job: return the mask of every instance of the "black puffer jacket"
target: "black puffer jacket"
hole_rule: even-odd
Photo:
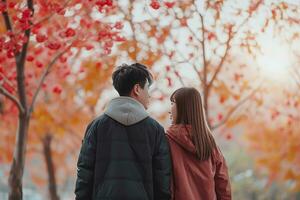
[[[129,97],[119,97],[111,101],[105,113],[88,125],[81,149],[77,165],[78,168],[75,192],[77,200],[100,200],[104,199],[125,200],[162,200],[171,198],[170,191],[170,182],[171,164],[168,144],[166,140],[163,127],[147,114],[142,104]]]

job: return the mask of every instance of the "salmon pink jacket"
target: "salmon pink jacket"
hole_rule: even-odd
[[[224,158],[219,148],[216,148],[209,159],[204,161],[198,160],[196,156],[196,150],[190,135],[191,126],[179,124],[180,125],[173,125],[168,129],[166,134],[169,142],[173,166],[173,172],[171,188],[172,192],[172,200],[231,200],[231,190],[227,166]]]

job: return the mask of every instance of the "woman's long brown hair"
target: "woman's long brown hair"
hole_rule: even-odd
[[[215,141],[212,135],[206,119],[204,108],[202,103],[201,94],[194,88],[184,87],[175,91],[171,96],[170,100],[176,104],[177,112],[176,124],[180,124],[191,125],[192,129],[191,130],[191,136],[196,149],[196,153],[199,160],[207,160],[211,155],[213,151],[216,147]]]

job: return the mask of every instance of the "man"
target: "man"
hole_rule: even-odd
[[[171,162],[169,152],[169,148],[165,137],[165,133],[163,127],[148,115],[146,111],[149,103],[149,87],[152,82],[152,76],[145,66],[138,63],[130,65],[123,65],[117,68],[112,76],[114,89],[115,88],[120,96],[112,100],[109,104],[104,114],[97,118],[88,125],[81,149],[77,165],[78,169],[75,193],[77,200],[100,200],[104,199],[125,200],[162,200],[171,198],[170,189]]]

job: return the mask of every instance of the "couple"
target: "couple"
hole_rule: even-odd
[[[82,145],[77,165],[78,169],[75,192],[77,200],[100,200],[104,199],[119,200],[163,200],[167,199],[184,200],[201,200],[232,199],[227,167],[223,156],[215,141],[207,124],[204,110],[199,92],[193,88],[180,88],[173,93],[170,99],[172,107],[171,112],[172,124],[165,134],[164,128],[159,123],[149,116],[146,110],[149,103],[149,87],[152,82],[152,76],[145,66],[138,63],[130,65],[123,65],[117,68],[112,75],[113,85],[120,96],[112,100],[107,107],[105,113],[97,118],[88,125]]]

